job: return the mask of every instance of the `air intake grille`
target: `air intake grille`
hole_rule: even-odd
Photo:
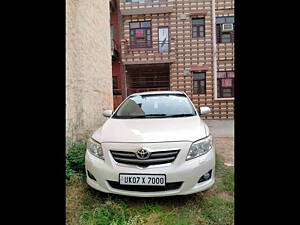
[[[138,159],[135,153],[133,152],[115,151],[111,151],[111,153],[115,161],[119,163],[129,164],[141,166],[146,167],[150,165],[155,165],[160,164],[169,163],[173,162],[176,158],[178,154],[179,150],[172,150],[168,151],[162,151],[152,152],[149,157],[148,159]]]
[[[131,191],[148,192],[167,191],[175,190],[180,188],[183,182],[180,182],[166,183],[166,186],[153,186],[135,185],[122,185],[117,182],[113,181],[108,181],[108,182],[112,188],[123,190]]]

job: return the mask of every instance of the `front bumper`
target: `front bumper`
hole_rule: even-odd
[[[190,194],[206,190],[214,184],[215,178],[215,151],[213,147],[207,154],[185,162],[187,151],[182,152],[171,165],[152,168],[124,167],[115,163],[111,156],[107,154],[104,161],[92,155],[87,150],[85,158],[86,171],[88,170],[94,177],[96,181],[92,179],[87,175],[87,183],[93,188],[102,192],[122,195],[142,197],[157,197],[161,196],[184,195]],[[179,188],[174,190],[156,191],[148,192],[123,190],[112,187],[108,181],[112,181],[119,182],[119,173],[146,174],[166,174],[166,183],[183,182]],[[204,182],[198,183],[200,177],[212,169],[212,175],[210,179]]]

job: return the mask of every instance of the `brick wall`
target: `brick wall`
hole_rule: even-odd
[[[170,82],[171,90],[178,91],[184,91],[189,95],[196,107],[203,106],[207,106],[211,108],[213,113],[207,116],[206,119],[233,119],[233,114],[234,100],[215,100],[214,92],[215,86],[214,81],[215,77],[213,65],[213,39],[212,0],[162,0],[145,3],[131,3],[124,0],[120,0],[120,7],[124,23],[123,27],[124,39],[129,40],[129,22],[134,21],[152,20],[152,37],[154,49],[136,50],[129,49],[127,44],[122,44],[122,54],[124,63],[142,63],[170,61]],[[234,43],[227,43],[225,44],[217,44],[216,48],[217,66],[217,70],[234,70]],[[196,65],[203,65],[207,67],[206,74],[206,94],[193,94],[193,81],[192,74],[185,76],[183,74],[184,70],[189,70]],[[159,53],[155,44],[158,39],[157,30],[159,26],[165,26],[169,26],[171,45],[171,49],[170,53]],[[216,16],[234,16],[234,4],[233,0],[216,0],[215,9]],[[205,16],[205,37],[201,38],[193,38],[191,31],[191,21],[193,16],[198,17]],[[165,13],[156,13],[157,9],[164,7],[168,7]],[[180,18],[180,14],[186,14],[186,20]],[[147,8],[149,14],[140,14]],[[225,56],[225,61],[221,58]]]
[[[116,50],[118,51],[119,55],[119,57],[114,61],[112,61],[112,75],[117,77],[117,89],[122,89],[121,64],[121,60],[120,56],[121,54],[121,50],[120,35],[119,30],[120,28],[118,15],[119,9],[117,8],[110,12],[110,24],[113,25],[114,29],[114,35],[113,39],[115,40],[116,46]]]

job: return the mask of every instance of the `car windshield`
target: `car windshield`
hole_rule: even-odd
[[[128,119],[133,118],[157,118],[176,117],[180,117],[195,116],[196,113],[191,103],[188,99],[184,94],[152,94],[148,95],[137,95],[130,97],[121,105],[117,111],[113,116],[113,118],[124,118]]]

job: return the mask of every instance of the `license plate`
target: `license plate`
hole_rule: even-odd
[[[137,185],[156,186],[165,186],[166,175],[153,175],[135,174],[120,174],[119,177],[119,183],[123,185]]]

